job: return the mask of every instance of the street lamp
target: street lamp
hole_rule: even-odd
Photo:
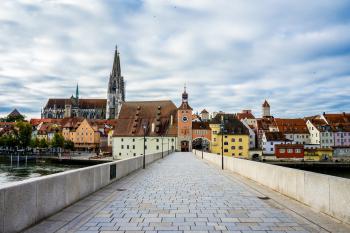
[[[143,159],[143,169],[145,169],[145,161],[146,163],[145,158],[146,144],[146,124],[143,125],[144,137],[144,145],[143,150],[144,148]]]
[[[222,146],[221,150],[222,149],[221,153],[222,157],[222,171],[224,168],[224,154],[223,156],[224,150],[223,145],[224,145],[223,141],[224,129],[224,124],[223,115],[221,118],[221,137],[222,135],[221,140]]]
[[[164,136],[162,134],[161,138],[162,150],[162,160],[164,158],[163,147],[163,140]]]
[[[203,135],[201,140],[202,154],[202,160],[203,158],[204,145],[203,140],[204,142],[203,138],[204,139]]]

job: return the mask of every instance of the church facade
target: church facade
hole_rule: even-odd
[[[120,56],[117,47],[115,50],[112,72],[110,74],[107,90],[107,99],[81,99],[79,96],[79,88],[77,84],[75,96],[72,95],[69,99],[59,98],[50,98],[44,107],[41,112],[41,118],[53,118],[58,119],[74,117],[83,117],[89,119],[115,119],[117,118],[122,104],[125,100],[125,85],[123,76],[121,75]]]

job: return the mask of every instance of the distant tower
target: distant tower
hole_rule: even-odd
[[[262,117],[269,117],[271,116],[270,111],[270,106],[268,102],[267,101],[266,99],[262,105]]]
[[[178,109],[177,112],[178,132],[178,136],[177,149],[183,151],[191,151],[192,149],[192,108],[189,106],[188,101],[188,95],[186,91],[186,87],[185,85],[184,90],[184,91],[182,95],[182,101],[181,105]]]
[[[113,65],[109,80],[107,95],[106,117],[108,119],[116,119],[119,113],[121,106],[121,105],[125,100],[125,85],[123,76],[121,75],[120,58],[118,50],[116,45]]]

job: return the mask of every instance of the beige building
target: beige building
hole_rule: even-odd
[[[80,149],[89,150],[93,150],[97,148],[99,148],[100,140],[100,132],[96,123],[90,122],[86,119],[80,120],[82,119],[76,119],[76,118],[69,121],[63,126],[62,134],[65,139],[73,141],[74,143],[75,148]]]

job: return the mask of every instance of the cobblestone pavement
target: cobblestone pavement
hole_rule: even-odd
[[[313,228],[285,209],[268,200],[258,199],[259,194],[249,187],[226,173],[197,159],[190,153],[175,153],[150,165],[144,170],[140,170],[94,194],[30,229],[26,232],[90,232],[157,233],[172,233],[193,231],[197,233],[232,232],[246,233],[251,232],[322,232],[322,229]]]
[[[297,220],[282,210],[257,197],[257,193],[227,177],[219,170],[208,165],[197,159],[189,153],[177,153],[155,164],[144,172],[137,173],[132,182],[124,185],[125,191],[121,191],[118,196],[86,222],[79,227],[77,232],[131,232],[135,233],[144,232],[174,233],[195,231],[197,233],[208,232],[240,232],[244,233],[259,232],[308,232],[301,227]]]

